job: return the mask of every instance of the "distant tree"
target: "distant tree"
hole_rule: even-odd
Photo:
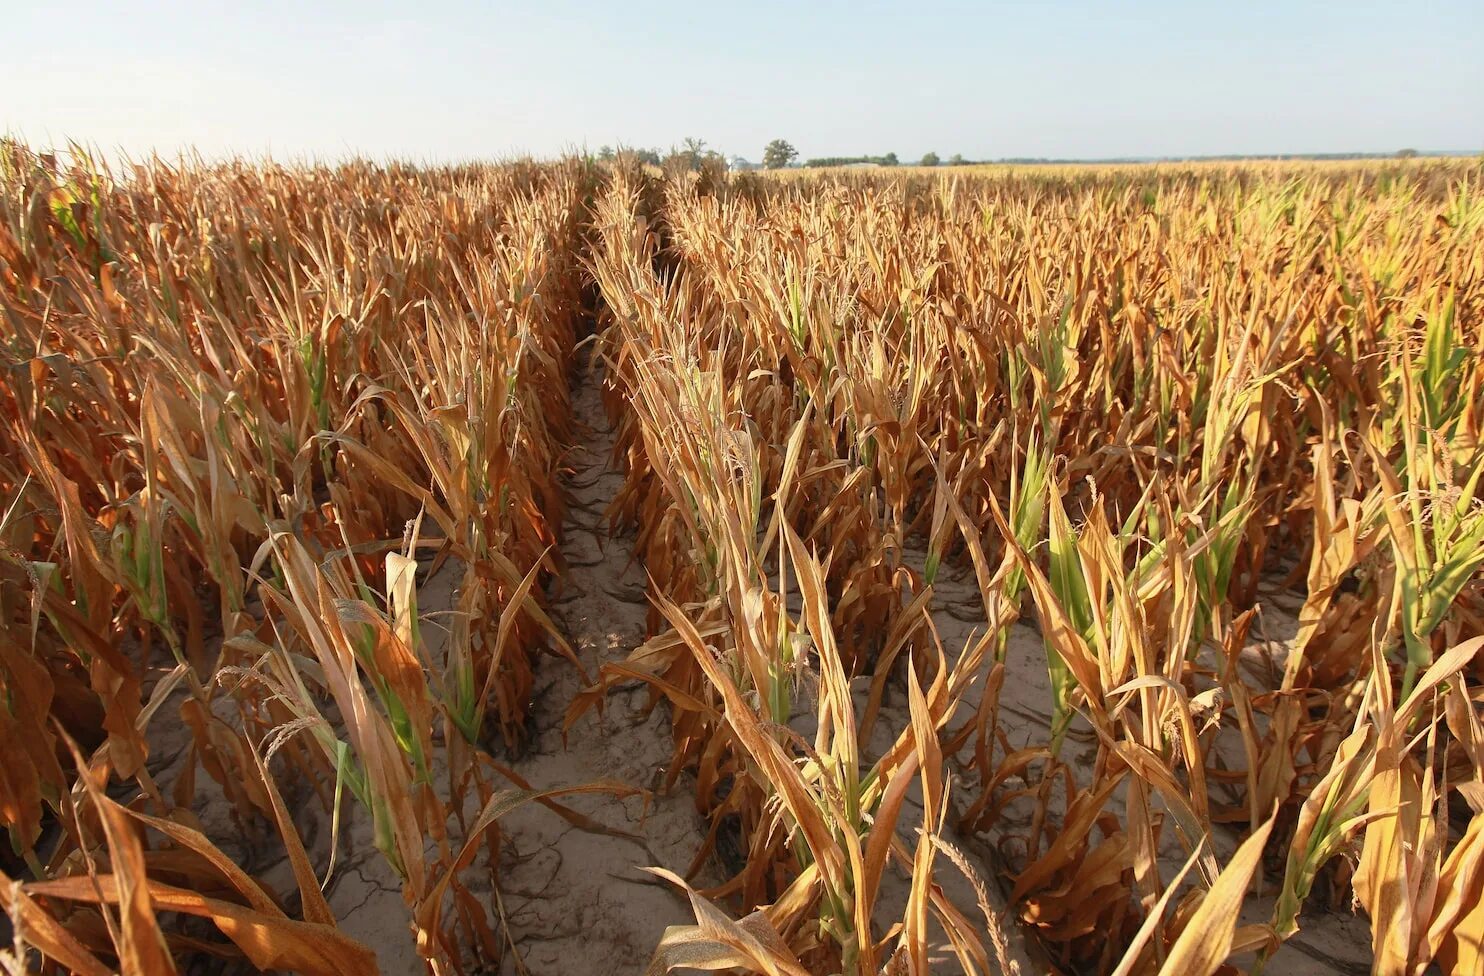
[[[612,146],[608,145],[603,145],[598,152],[598,158],[602,160],[609,161],[613,160],[616,154]]]
[[[1406,148],[1398,151],[1395,155],[1396,158],[1401,159],[1409,159],[1418,157],[1419,153],[1416,149]]]
[[[745,158],[738,155],[733,155],[729,161],[729,168],[734,171],[747,171],[755,168],[753,164]]]
[[[762,164],[766,168],[773,169],[786,167],[798,156],[798,152],[790,143],[783,139],[775,139],[765,147]]]
[[[698,169],[705,154],[705,140],[687,136],[683,141],[683,149],[680,154],[686,161],[690,169]]]
[[[965,165],[967,162],[961,154],[955,153],[949,158],[949,165],[954,166],[958,166]]]
[[[941,160],[936,152],[928,151],[922,158],[920,162],[920,166],[931,167],[935,167],[940,165]]]
[[[899,161],[897,155],[893,152],[889,152],[879,158],[880,164],[886,166],[895,166],[899,165]]]

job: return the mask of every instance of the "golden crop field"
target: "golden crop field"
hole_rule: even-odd
[[[0,889],[5,974],[734,972],[784,974],[1480,973],[1484,964],[1484,169],[1474,160],[830,172],[792,179],[583,161],[436,168],[151,162],[111,171],[79,152],[62,159],[0,144],[0,637]]]

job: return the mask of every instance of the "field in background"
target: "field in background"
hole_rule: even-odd
[[[1472,972],[1484,967],[1484,447],[1484,170],[1473,160],[810,172],[807,179],[567,163],[457,168],[150,165],[115,174],[4,145],[0,169],[0,816],[9,832],[0,901],[16,933],[6,972],[373,971],[360,904],[335,897],[348,857],[373,851],[393,903],[373,927],[434,973],[565,971],[540,955],[543,900],[575,913],[611,963],[782,973],[1182,973],[1312,971],[1314,954],[1381,973]],[[542,849],[616,880],[586,893],[527,884],[530,818],[563,827]],[[644,882],[675,892],[683,917],[651,939],[601,911]],[[630,707],[655,761],[569,767],[540,762],[558,751],[591,752]],[[567,586],[595,613],[645,607],[641,637],[578,631]],[[1328,927],[1354,924],[1372,945],[1322,938]]]
[[[1269,158],[1075,162],[1045,161],[942,163],[932,167],[908,162],[891,167],[868,166],[799,167],[763,171],[770,177],[811,176],[848,177],[853,174],[874,174],[878,176],[910,176],[916,178],[945,176],[1004,177],[1073,177],[1087,175],[1135,175],[1143,179],[1159,174],[1198,174],[1210,179],[1232,178],[1244,174],[1264,173],[1279,176],[1300,175],[1310,178],[1320,174],[1339,177],[1385,173],[1414,175],[1419,167],[1435,167],[1445,171],[1459,172],[1478,168],[1480,158],[1461,156],[1417,156],[1408,158],[1290,159]]]

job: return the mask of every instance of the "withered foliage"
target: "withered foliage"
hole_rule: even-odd
[[[687,876],[657,870],[692,900],[697,925],[668,931],[652,966],[783,973],[928,973],[930,944],[945,941],[967,973],[1014,969],[1005,930],[1023,929],[1045,965],[1067,972],[1185,974],[1260,969],[1328,898],[1365,909],[1379,974],[1484,969],[1484,730],[1480,718],[1484,621],[1484,173],[1475,161],[1211,166],[786,179],[655,173],[629,161],[450,168],[164,164],[111,174],[76,150],[63,162],[6,142],[0,163],[0,809],[11,845],[0,900],[31,953],[6,965],[88,973],[166,973],[201,952],[310,973],[370,971],[375,959],[340,931],[281,791],[290,786],[329,811],[351,796],[400,879],[418,948],[431,972],[472,972],[502,955],[495,907],[466,883],[476,867],[498,885],[499,817],[528,800],[591,829],[559,794],[626,786],[579,782],[536,794],[499,757],[521,745],[537,653],[581,668],[545,607],[545,583],[560,575],[561,458],[576,438],[567,393],[590,293],[623,483],[608,513],[616,531],[633,531],[650,583],[650,640],[595,675],[567,712],[571,736],[614,687],[643,681],[671,717],[675,753],[661,788],[690,785],[712,831]],[[288,853],[298,890],[269,892],[234,865],[194,813],[204,772],[244,824],[268,825]],[[157,784],[150,742],[167,725],[189,731],[179,775]],[[960,843],[988,856],[978,906],[955,904],[941,881],[971,868]],[[447,614],[419,607],[420,583],[445,564],[461,576]],[[740,855],[719,888],[695,890],[696,871],[730,844]],[[974,581],[971,607],[939,596],[948,575]],[[974,620],[968,640],[942,640],[943,613]],[[908,878],[905,905],[884,907],[890,875]],[[1041,695],[1010,679],[1042,668]]]

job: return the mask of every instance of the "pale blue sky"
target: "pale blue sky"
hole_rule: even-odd
[[[806,156],[896,152],[906,161],[928,150],[974,158],[1013,156],[1085,157],[1484,148],[1484,0],[1417,2],[872,3],[406,2],[77,3],[0,0],[0,129],[46,145],[72,138],[132,153],[194,146],[210,157],[230,152],[461,159],[616,143],[669,146],[690,135],[755,160],[772,137],[788,138]]]

